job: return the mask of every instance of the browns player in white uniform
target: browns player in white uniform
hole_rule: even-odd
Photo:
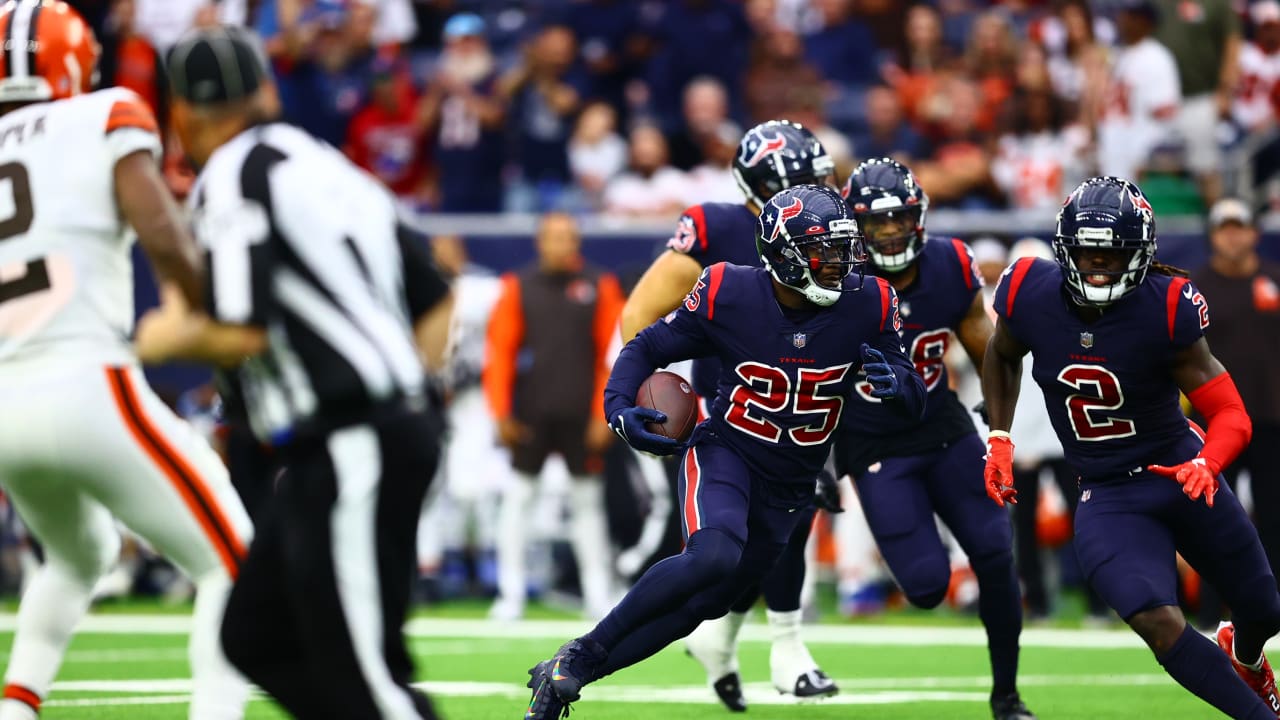
[[[207,444],[152,393],[139,369],[129,339],[133,320],[131,247],[135,232],[159,276],[180,286],[193,303],[201,297],[198,252],[158,171],[161,143],[152,111],[133,93],[121,88],[89,92],[99,49],[88,26],[67,4],[56,0],[20,0],[0,7],[0,32],[5,39],[0,67],[0,483],[45,550],[45,561],[23,597],[0,705],[0,720],[35,717],[57,671],[73,630],[87,608],[94,583],[115,561],[120,543],[113,519],[118,518],[189,574],[198,588],[189,655],[195,682],[190,718],[241,718],[248,686],[223,659],[218,635],[224,603],[250,535],[250,523],[221,463]]]

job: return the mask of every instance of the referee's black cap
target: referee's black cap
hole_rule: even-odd
[[[170,86],[176,96],[195,105],[220,104],[252,96],[269,78],[264,54],[258,38],[247,30],[230,25],[196,30],[187,34],[169,51],[167,64]]]

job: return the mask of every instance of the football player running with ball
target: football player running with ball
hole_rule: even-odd
[[[816,137],[800,124],[775,119],[755,126],[742,136],[731,170],[746,199],[744,203],[702,203],[686,209],[665,251],[656,259],[634,289],[622,311],[622,336],[625,342],[678,307],[705,268],[720,262],[751,266],[761,262],[754,239],[758,216],[768,200],[781,190],[801,184],[827,185],[834,175],[834,163]],[[713,690],[729,710],[740,712],[746,709],[737,657],[737,637],[748,613],[762,594],[765,599],[772,643],[770,657],[773,683],[779,691],[801,697],[818,697],[838,693],[838,687],[818,666],[801,639],[801,595],[805,577],[805,550],[816,508],[799,509],[797,525],[783,556],[759,588],[745,593],[723,618],[704,623],[685,640],[690,655],[703,665]],[[695,360],[690,380],[703,408],[716,397],[721,365],[715,357]]]
[[[1086,180],[1073,192],[1059,213],[1054,248],[1057,263],[1031,258],[1020,259],[1003,274],[993,300],[998,317],[981,375],[991,424],[985,473],[987,493],[998,505],[1016,501],[1012,469],[1013,440],[1008,434],[1017,400],[1023,355],[1034,354],[1033,377],[1042,390],[1052,423],[1079,478],[1081,494],[1075,521],[1075,544],[1082,569],[1095,591],[1143,638],[1167,672],[1180,684],[1228,716],[1242,720],[1272,720],[1280,715],[1280,698],[1262,645],[1280,629],[1280,594],[1254,527],[1219,474],[1249,442],[1252,425],[1228,372],[1212,354],[1202,333],[1210,320],[1205,300],[1182,271],[1155,262],[1157,241],[1152,207],[1137,186],[1121,178],[1105,177]],[[1187,624],[1177,604],[1176,552],[1220,592],[1232,610],[1233,623],[1224,623],[1217,632],[1217,647]],[[1179,390],[1208,421],[1207,436],[1186,420],[1179,407]]]
[[[812,505],[815,480],[825,462],[839,418],[861,370],[879,398],[908,417],[919,417],[925,402],[924,384],[901,349],[896,294],[887,282],[862,274],[865,255],[859,230],[837,190],[805,184],[775,194],[765,206],[756,231],[763,268],[718,263],[705,270],[679,310],[647,328],[626,345],[616,361],[605,392],[605,412],[614,430],[634,449],[661,455],[685,451],[678,490],[686,549],[652,566],[611,613],[587,634],[564,644],[554,656],[530,669],[532,694],[525,720],[558,718],[587,684],[647,658],[707,620],[724,616],[739,598],[768,575],[792,536],[803,509]],[[645,422],[665,422],[662,412],[635,406],[636,391],[655,369],[679,360],[712,356],[719,358],[722,370],[708,420],[700,424],[687,445],[645,430]]]

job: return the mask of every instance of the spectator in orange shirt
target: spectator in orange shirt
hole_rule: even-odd
[[[116,0],[112,4],[101,38],[102,50],[99,64],[100,82],[103,87],[117,86],[128,88],[138,94],[149,106],[162,126],[167,122],[167,82],[161,73],[162,65],[160,56],[146,38],[137,33],[134,21],[136,10],[136,0]]]
[[[513,619],[522,615],[525,598],[524,537],[535,482],[549,453],[561,454],[572,477],[570,501],[572,542],[579,569],[585,610],[591,617],[603,617],[612,607],[611,557],[604,505],[603,454],[614,437],[603,416],[603,389],[608,376],[607,354],[624,298],[616,277],[584,261],[576,222],[570,215],[555,213],[544,216],[536,237],[538,261],[502,278],[503,288],[490,319],[483,386],[497,424],[500,442],[511,450],[515,478],[505,490],[500,506],[497,546],[499,596],[490,614],[496,619]]]
[[[171,191],[180,198],[184,197],[194,179],[194,174],[184,161],[181,149],[175,139],[168,136],[168,83],[162,72],[163,62],[157,51],[137,29],[135,22],[137,7],[136,0],[114,0],[110,6],[100,38],[101,53],[98,67],[101,87],[125,87],[138,94],[148,105],[159,122],[166,147],[163,167],[166,181]]]

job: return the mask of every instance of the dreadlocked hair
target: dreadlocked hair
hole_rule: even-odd
[[[1150,270],[1157,273],[1172,277],[1190,277],[1189,271],[1181,268],[1153,260],[1150,266]]]

